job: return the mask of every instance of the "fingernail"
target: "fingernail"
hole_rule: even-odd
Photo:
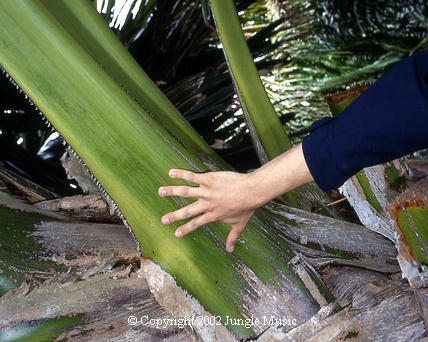
[[[182,237],[182,235],[183,235],[181,230],[177,230],[176,232],[175,230],[175,236],[178,237]]]
[[[176,175],[176,171],[174,170],[170,170],[169,173],[170,178],[171,177],[175,177]]]
[[[162,223],[165,224],[169,224],[170,222],[169,218],[168,217],[164,217],[163,219],[162,217]]]
[[[166,195],[166,190],[162,188],[159,190],[159,195],[164,196]]]
[[[227,251],[230,253],[232,253],[234,250],[235,246],[234,245],[230,245],[227,247]]]

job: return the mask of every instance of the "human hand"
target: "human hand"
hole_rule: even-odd
[[[164,186],[158,189],[159,195],[163,197],[168,196],[177,196],[198,198],[195,202],[177,210],[166,214],[162,218],[162,223],[167,224],[190,218],[192,219],[178,227],[175,232],[175,236],[180,237],[184,236],[195,230],[203,225],[213,222],[220,221],[231,225],[231,229],[226,241],[226,251],[230,253],[233,252],[236,243],[256,209],[263,204],[258,202],[252,190],[251,174],[244,174],[226,171],[203,173],[195,173],[190,171],[178,169],[172,169],[169,173],[170,177],[183,179],[190,182],[199,184],[199,187],[185,186]]]
[[[175,235],[181,237],[186,235],[205,224],[217,221],[222,221],[232,226],[226,241],[226,251],[232,252],[236,243],[255,210],[274,198],[313,180],[303,154],[302,144],[298,144],[252,173],[244,174],[226,171],[204,173],[202,174],[179,169],[170,170],[170,177],[183,179],[190,182],[199,184],[199,187],[185,186],[164,186],[158,189],[159,196],[177,196],[198,198],[195,202],[173,212],[165,214],[162,218],[162,223],[167,224],[190,218],[191,220],[177,228]]]

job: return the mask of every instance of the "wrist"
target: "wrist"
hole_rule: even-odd
[[[253,210],[261,207],[271,200],[276,196],[271,197],[269,191],[268,192],[269,187],[265,185],[266,178],[262,170],[259,169],[247,174],[246,175],[246,187],[248,190],[248,198],[251,202],[250,204]]]
[[[249,175],[249,187],[254,198],[254,202],[259,208],[271,200],[300,186],[313,180],[303,155],[302,145],[299,144],[256,170]]]

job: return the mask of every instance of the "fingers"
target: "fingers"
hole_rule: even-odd
[[[195,218],[179,227],[175,232],[175,237],[182,237],[186,235],[200,227],[206,224],[213,222],[208,215],[204,214],[196,217]],[[231,231],[229,233],[226,242],[226,250],[228,253],[232,253],[239,238],[242,233],[245,230],[246,224],[240,224],[232,225]]]
[[[206,224],[213,222],[209,217],[208,215],[204,214],[199,216],[198,216],[186,223],[179,227],[175,232],[175,236],[178,237],[182,237],[186,235],[200,227]]]
[[[181,220],[186,219],[200,214],[204,211],[203,210],[197,201],[193,203],[177,210],[173,212],[171,212],[167,214],[162,217],[162,223],[164,224],[168,224]]]
[[[235,224],[237,225],[232,225],[231,231],[230,231],[226,240],[226,250],[228,253],[232,253],[238,240],[240,236],[244,230],[246,225],[244,224]]]
[[[206,174],[202,174],[193,172],[191,171],[180,169],[171,169],[169,172],[169,176],[173,178],[179,178],[193,183],[202,184],[204,183],[204,179],[206,176]]]
[[[158,193],[161,197],[170,196],[192,197],[200,197],[201,193],[201,189],[199,187],[183,186],[164,186],[160,188],[159,187]]]
[[[162,197],[169,196],[192,197],[201,197],[202,193],[200,192],[202,191],[200,187],[184,186],[180,186],[163,186],[158,189],[158,194]],[[205,181],[209,174],[203,174],[195,173],[191,171],[179,169],[170,169],[169,175],[173,178],[179,178],[185,180],[189,182],[200,184],[205,184]]]

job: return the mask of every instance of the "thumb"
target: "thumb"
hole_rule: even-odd
[[[244,230],[245,229],[246,223],[242,224],[233,224],[231,229],[226,240],[226,250],[228,253],[232,253],[238,240],[240,236]]]

